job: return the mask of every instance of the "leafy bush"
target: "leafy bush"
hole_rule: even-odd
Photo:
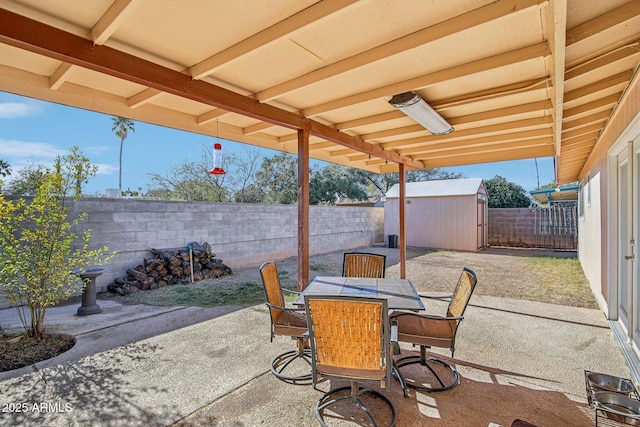
[[[23,197],[14,202],[7,200],[0,193],[0,291],[16,306],[27,335],[40,339],[44,337],[44,316],[47,308],[67,299],[81,290],[83,286],[81,279],[72,272],[82,271],[88,266],[101,264],[111,257],[106,246],[98,249],[89,250],[90,229],[84,230],[82,236],[78,236],[72,231],[87,215],[83,213],[69,220],[67,200],[80,197],[82,184],[96,174],[96,167],[74,147],[67,156],[57,158],[52,170],[47,169],[44,178],[35,195],[28,203]],[[29,319],[25,313],[25,305],[29,312]]]

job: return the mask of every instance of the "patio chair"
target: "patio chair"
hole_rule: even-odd
[[[342,275],[344,277],[385,278],[385,272],[386,256],[377,254],[356,252],[346,252],[344,255]]]
[[[398,341],[411,343],[420,346],[420,355],[408,356],[397,359],[396,364],[402,384],[415,389],[428,392],[437,392],[450,390],[459,384],[459,374],[453,366],[439,359],[426,356],[426,349],[431,347],[450,348],[452,359],[454,356],[456,335],[468,303],[477,283],[476,275],[471,269],[464,268],[452,295],[438,297],[429,297],[424,295],[420,297],[449,300],[449,304],[445,317],[407,312],[394,311],[390,316],[392,322],[397,323],[398,331]],[[428,380],[422,381],[412,377],[424,377],[412,371],[410,375],[402,374],[402,368],[413,364],[418,364],[428,369],[437,382]]]
[[[360,387],[360,381],[379,381],[381,386],[390,391],[393,362],[390,352],[392,329],[388,320],[388,302],[384,299],[332,296],[305,296],[305,307],[309,324],[309,335],[312,359],[312,375],[314,389],[319,382],[327,379],[344,380],[350,381],[350,386],[336,388],[325,393],[316,404],[316,415],[321,425],[325,426],[325,411],[330,408],[338,419],[340,411],[350,411],[343,416],[348,419],[364,415],[368,423],[377,426],[376,417],[393,426],[396,420],[396,410],[391,401],[381,393],[373,389]],[[364,399],[368,400],[374,396],[374,401],[386,404],[387,410],[381,411],[378,404],[367,406]],[[354,414],[350,406],[346,407],[339,403],[353,404],[354,409],[362,411]]]
[[[282,288],[275,262],[270,261],[262,264],[259,268],[270,314],[271,326],[271,343],[275,335],[289,336],[297,341],[297,349],[285,352],[275,357],[271,364],[271,372],[279,379],[290,384],[305,385],[311,384],[311,363],[310,350],[305,348],[306,340],[303,335],[307,332],[307,321],[303,308],[286,308],[283,291],[297,293]],[[305,361],[301,369],[300,361]],[[297,374],[292,374],[295,369]],[[306,363],[309,367],[303,367]]]

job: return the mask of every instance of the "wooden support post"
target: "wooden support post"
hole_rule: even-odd
[[[406,279],[406,241],[405,218],[406,196],[406,188],[405,165],[400,162],[399,167],[399,239],[400,263],[400,278]]]
[[[298,216],[298,281],[297,285],[298,291],[304,290],[307,286],[309,282],[309,180],[309,133],[308,129],[298,129]]]

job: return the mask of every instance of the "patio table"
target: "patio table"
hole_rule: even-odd
[[[360,296],[370,298],[383,298],[388,300],[388,309],[399,309],[417,311],[425,309],[421,299],[411,281],[407,279],[391,278],[358,278],[338,276],[317,276],[301,294],[296,299],[293,304],[303,306],[305,295],[324,296]]]

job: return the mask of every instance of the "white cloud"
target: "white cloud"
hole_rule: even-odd
[[[39,115],[42,111],[42,106],[37,103],[33,102],[7,102],[3,103],[0,103],[0,119],[12,119],[28,117]]]
[[[67,154],[68,150],[62,149],[52,144],[28,142],[12,140],[4,140],[0,139],[0,156],[11,163],[12,159],[29,159],[38,161],[41,159],[48,159],[53,160],[59,155],[63,155]]]
[[[83,148],[82,150],[85,155],[98,155],[106,153],[112,150],[113,148],[112,146],[100,145],[98,146],[91,146]]]
[[[97,175],[109,175],[118,172],[119,168],[109,164],[97,164],[98,168]]]

